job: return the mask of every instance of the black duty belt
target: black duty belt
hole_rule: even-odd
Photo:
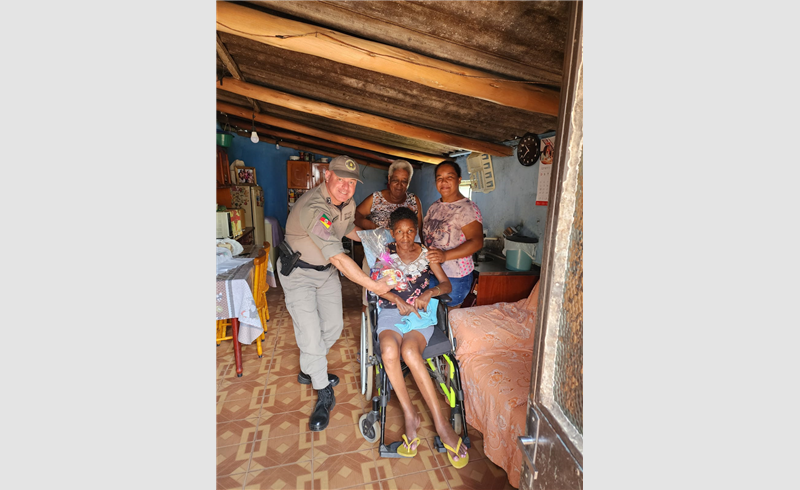
[[[323,265],[325,266],[319,265],[313,265],[299,259],[296,262],[295,266],[299,268],[316,270],[317,271],[325,271],[331,268],[331,264]]]

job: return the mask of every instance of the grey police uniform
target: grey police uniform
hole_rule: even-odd
[[[328,387],[327,354],[340,335],[343,328],[343,315],[341,286],[338,270],[330,264],[329,258],[343,252],[342,238],[354,229],[355,205],[352,198],[342,204],[341,209],[332,204],[326,185],[322,183],[302,196],[295,204],[287,219],[285,240],[293,251],[301,253],[300,266],[292,270],[288,276],[278,274],[284,292],[286,307],[292,318],[297,345],[300,350],[300,370],[310,376],[313,388],[319,390]],[[314,270],[308,266],[328,267],[324,270]],[[277,267],[281,270],[281,261],[285,260],[282,256]]]

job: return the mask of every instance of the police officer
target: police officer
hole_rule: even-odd
[[[283,248],[278,263],[286,307],[292,319],[296,341],[300,351],[300,370],[298,381],[303,384],[312,384],[319,398],[309,420],[310,431],[321,431],[327,427],[331,410],[335,404],[334,388],[339,382],[339,377],[327,372],[327,354],[340,335],[343,328],[343,316],[341,286],[338,271],[342,272],[348,279],[380,295],[391,290],[386,278],[374,282],[344,251],[342,240],[344,236],[359,241],[356,231],[361,230],[354,225],[355,205],[352,199],[357,181],[361,182],[355,161],[350,157],[342,155],[333,159],[324,174],[324,183],[307,192],[296,201],[287,219],[285,241],[290,250]]]

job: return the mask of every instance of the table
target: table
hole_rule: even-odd
[[[217,265],[216,288],[216,320],[231,319],[232,333],[237,376],[242,377],[241,343],[252,344],[263,332],[263,327],[258,313],[253,294],[254,276],[254,260],[264,248],[259,246],[254,246],[244,254],[232,258],[227,261]],[[270,287],[276,287],[274,271],[270,262],[266,260],[266,280]]]
[[[475,268],[479,273],[477,289],[476,307],[501,302],[514,302],[527,297],[539,279],[540,273],[540,267],[534,264],[530,271],[512,271],[505,268],[505,257],[486,252],[486,257],[491,260],[487,262],[475,262]]]

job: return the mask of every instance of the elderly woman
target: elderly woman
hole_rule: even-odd
[[[386,189],[373,193],[362,201],[356,209],[355,224],[363,229],[374,229],[381,227],[388,229],[390,213],[400,207],[407,207],[416,213],[421,227],[422,219],[422,208],[420,200],[412,193],[406,191],[413,175],[413,169],[407,160],[395,160],[388,169],[388,183]]]
[[[448,306],[452,308],[459,307],[471,289],[474,266],[472,255],[483,247],[483,236],[482,215],[476,204],[461,194],[459,188],[462,179],[460,166],[454,161],[446,160],[438,165],[435,172],[435,185],[442,198],[430,205],[424,219],[423,230],[424,241],[429,250],[427,256],[431,263],[440,263],[452,286],[451,301]]]
[[[395,210],[401,207],[409,208],[418,216],[418,233],[421,238],[422,212],[422,206],[419,198],[412,193],[406,191],[413,175],[413,169],[409,162],[402,160],[396,160],[389,166],[387,188],[381,191],[375,192],[366,198],[357,206],[355,214],[355,225],[366,230],[380,228],[389,229],[389,216]],[[364,258],[362,265],[364,272],[369,276],[369,266]],[[362,297],[363,305],[367,306],[366,290],[362,287]]]

